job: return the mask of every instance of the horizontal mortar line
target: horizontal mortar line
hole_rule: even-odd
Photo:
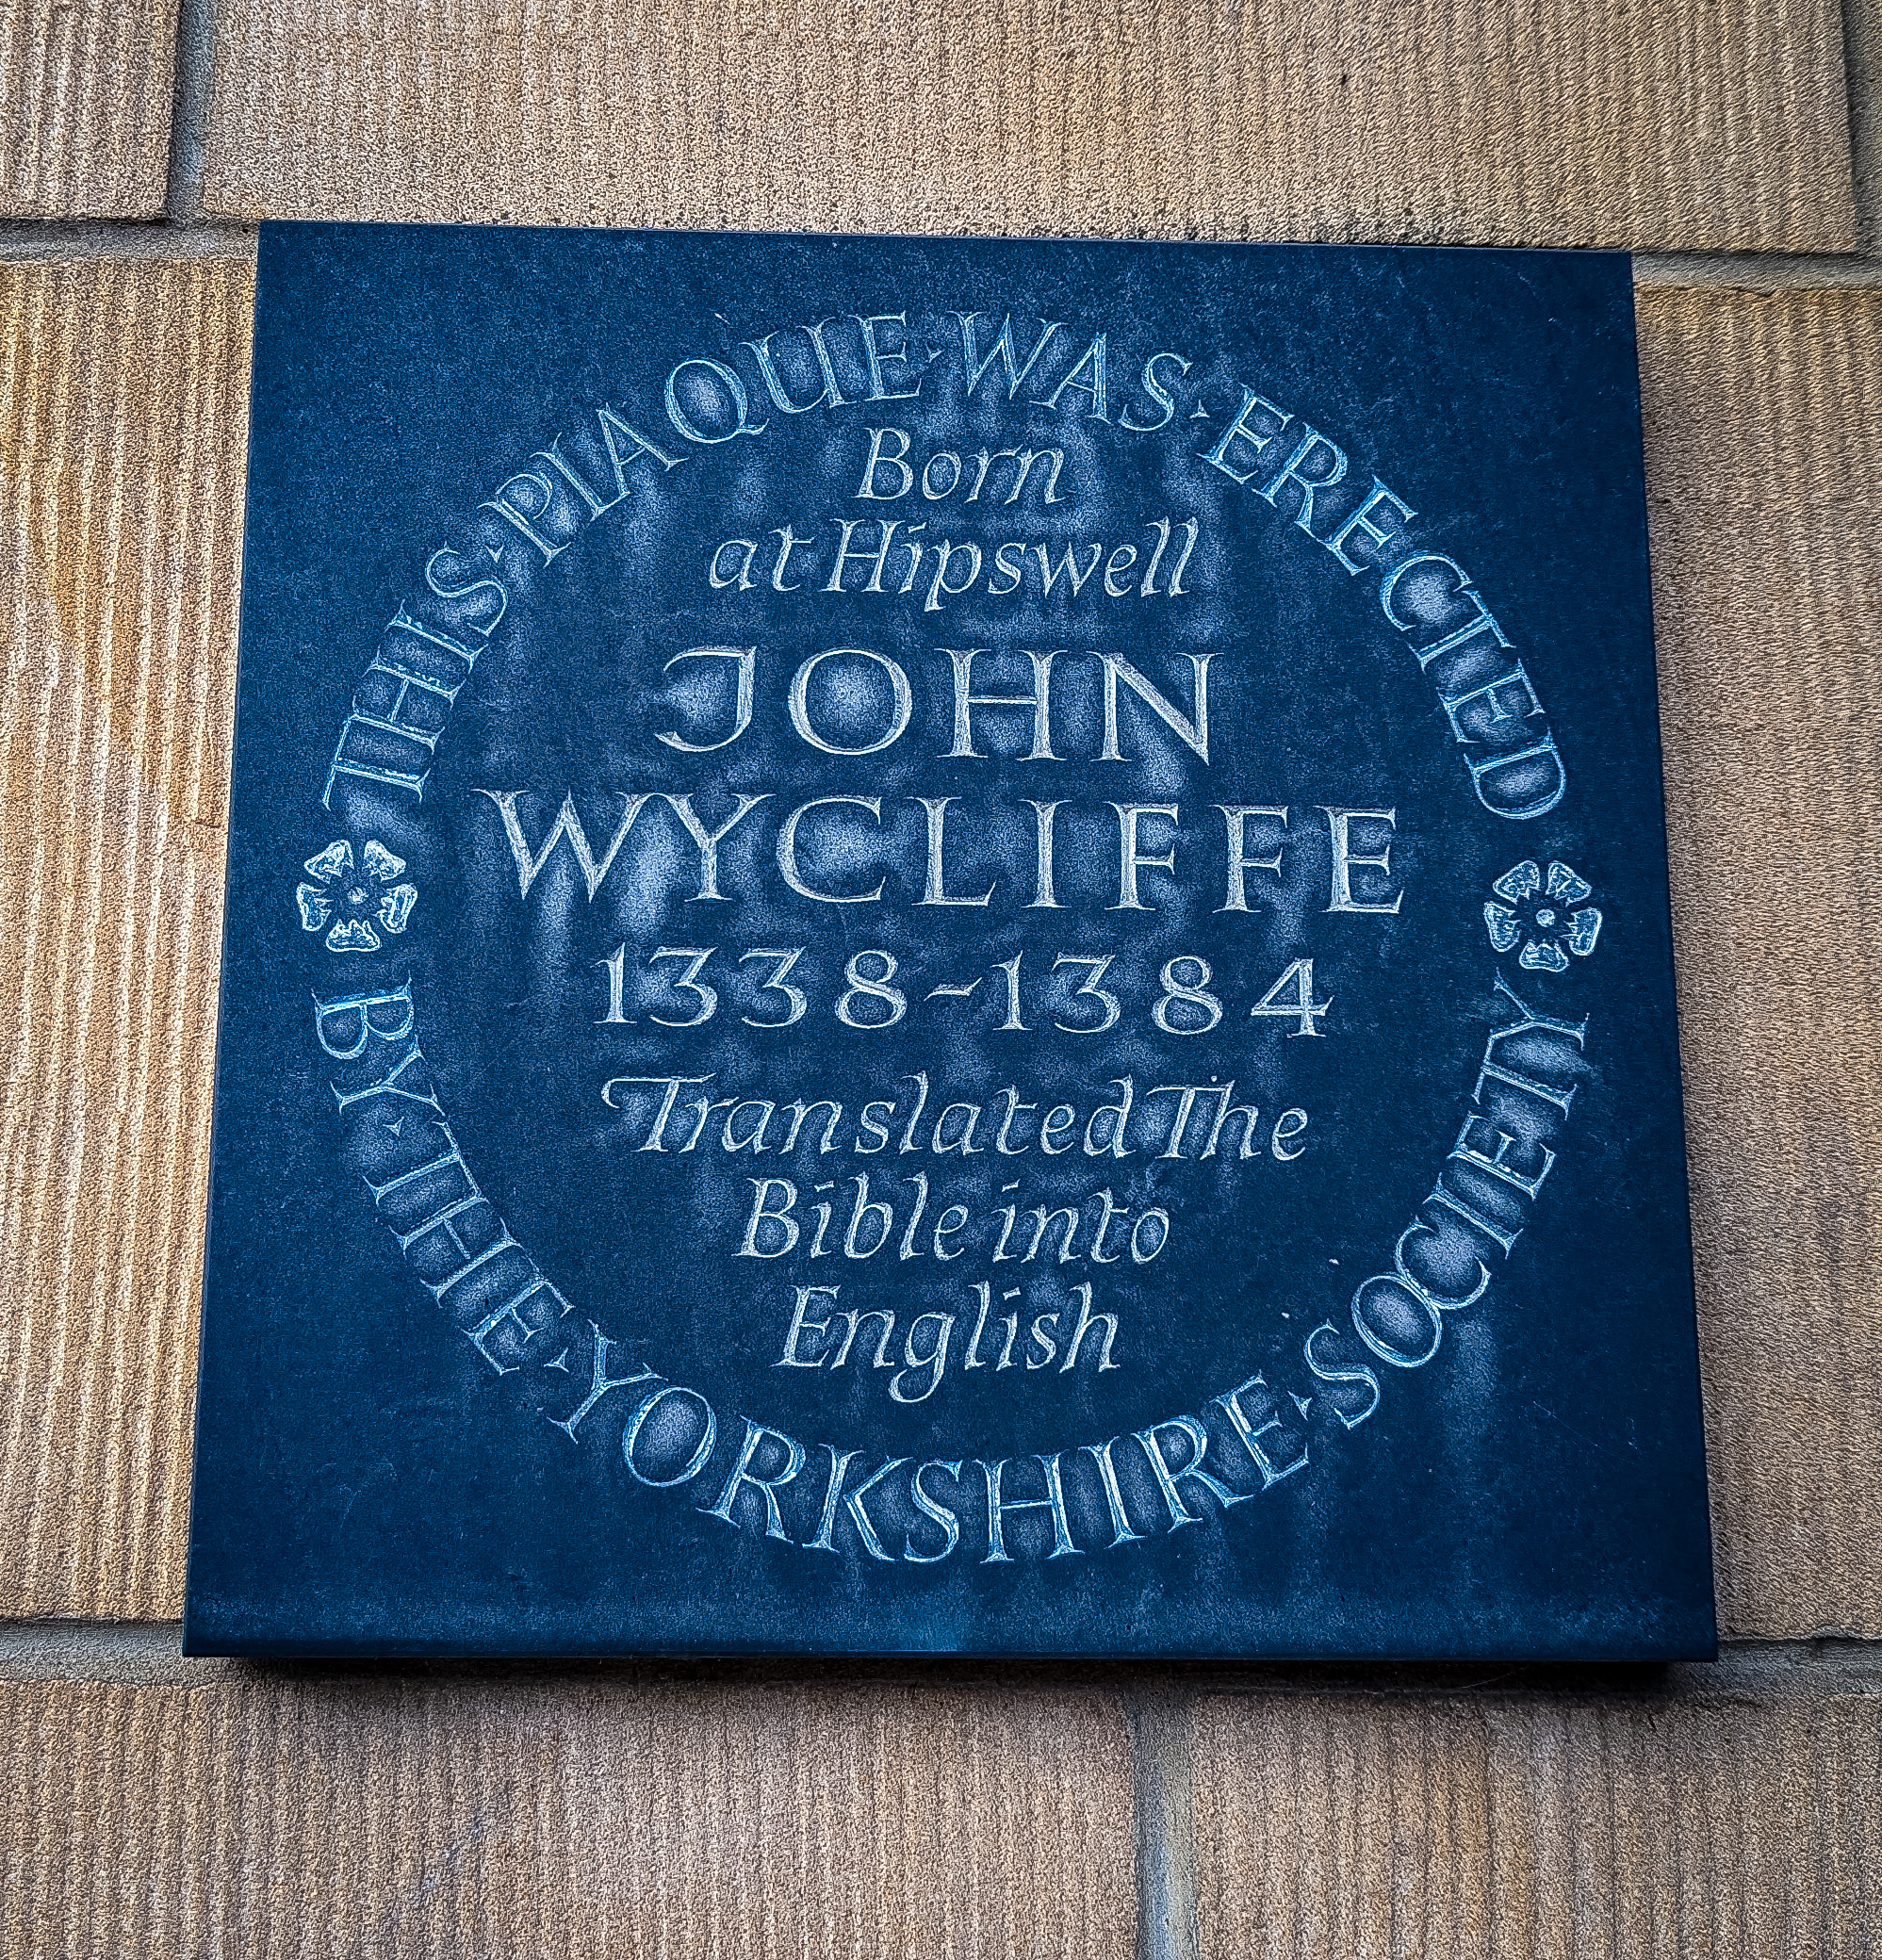
[[[182,222],[169,217],[151,220],[0,220],[0,261],[76,260],[103,257],[172,258],[254,256],[258,222],[205,215]],[[1722,287],[1750,290],[1882,287],[1882,254],[1763,252],[1727,253],[1647,249],[1634,253],[1635,282],[1645,287]]]
[[[199,1675],[198,1664],[184,1660],[180,1653],[181,1622],[122,1622],[85,1620],[39,1620],[0,1624],[0,1679],[130,1682],[155,1682]]]
[[[1637,252],[1632,262],[1636,286],[1694,288],[1721,287],[1757,291],[1786,289],[1871,288],[1882,286],[1882,256],[1861,253],[1832,253]]]
[[[556,1657],[509,1660],[494,1658],[258,1661],[181,1656],[181,1622],[43,1619],[0,1621],[0,1679],[205,1686],[219,1674],[262,1673],[283,1678],[418,1675],[468,1688],[490,1678],[593,1681],[603,1676],[647,1688],[868,1689],[893,1686],[1116,1693],[1170,1703],[1221,1693],[1368,1699],[1500,1699],[1518,1695],[1620,1701],[1666,1701],[1822,1693],[1839,1696],[1882,1694],[1882,1639],[1727,1640],[1716,1663],[1654,1665],[1447,1662],[960,1659],[932,1655],[863,1659],[848,1656],[697,1658]]]
[[[0,262],[78,260],[104,258],[173,259],[203,258],[254,258],[258,230],[254,224],[217,221],[180,224],[162,219],[148,221],[124,220],[0,220]]]

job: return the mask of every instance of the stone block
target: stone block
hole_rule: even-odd
[[[795,0],[771,8],[473,0],[445,8],[401,0],[311,8],[284,0],[232,0],[217,8],[205,193],[209,209],[229,215],[803,229],[1183,236],[1810,250],[1846,249],[1855,237],[1840,12],[1833,0],[1312,0],[1293,8],[1163,0],[1125,12],[1083,0],[1005,0],[961,11],[930,0]]]
[[[0,1612],[20,1615],[172,1615],[180,1597],[218,967],[253,273],[245,263],[205,259],[16,265],[0,270],[0,606],[9,649],[0,704],[0,1235],[8,1304],[0,1319],[0,1373],[11,1385],[0,1420]]]
[[[1882,857],[1882,761],[1876,709],[1882,675],[1882,294],[1642,291],[1639,307],[1683,1060],[1722,1630],[1752,1635],[1882,1634],[1882,1571],[1872,1552],[1882,1480],[1882,942],[1874,923],[1875,865]]]
[[[1601,1956],[1730,1954],[1745,1960],[1870,1952],[1879,1891],[1872,1866],[1882,1817],[1882,1707],[1872,1692],[1777,1691],[1754,1697],[1696,1687],[1633,1696],[1219,1697],[1199,1709],[1193,1739],[1202,1960],[1601,1960]]]
[[[229,1669],[192,1671],[167,1684],[0,1681],[0,1945],[8,1953],[161,1960],[213,1953],[343,1960],[364,1953],[457,1960],[631,1960],[724,1955],[726,1960],[1127,1960],[1134,1951],[1133,1814],[1127,1733],[1116,1702],[1095,1695],[869,1685],[825,1689],[646,1686],[594,1674],[548,1677],[270,1674]]]
[[[0,0],[0,218],[153,218],[162,213],[166,199],[176,22],[176,0]]]

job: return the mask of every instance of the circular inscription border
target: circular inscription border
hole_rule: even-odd
[[[927,1565],[951,1557],[967,1511],[939,1504],[925,1476],[942,1471],[964,1491],[970,1462],[985,1484],[985,1562],[1011,1562],[1005,1521],[1017,1511],[1051,1518],[1050,1560],[1097,1548],[1113,1549],[1198,1520],[1196,1486],[1227,1510],[1309,1464],[1307,1413],[1319,1398],[1346,1430],[1381,1407],[1384,1376],[1425,1366],[1438,1354],[1446,1315],[1478,1304],[1513,1249],[1556,1159],[1584,1064],[1587,1021],[1548,1014],[1532,1000],[1596,946],[1602,917],[1572,867],[1545,854],[1524,855],[1493,886],[1481,910],[1489,948],[1514,956],[1520,986],[1489,970],[1497,1021],[1427,1199],[1399,1236],[1387,1265],[1354,1289],[1345,1329],[1323,1320],[1300,1353],[1314,1394],[1272,1387],[1258,1373],[1203,1404],[1116,1437],[1020,1459],[892,1459],[853,1479],[850,1467],[876,1454],[793,1438],[630,1357],[568,1299],[511,1233],[475,1177],[437,1094],[409,970],[397,984],[348,988],[340,980],[394,962],[408,931],[424,929],[421,890],[379,833],[400,835],[420,820],[433,760],[455,703],[519,596],[526,604],[538,576],[591,524],[735,438],[761,439],[772,419],[758,420],[736,369],[708,356],[691,356],[670,370],[655,437],[616,408],[537,449],[477,507],[471,549],[442,547],[427,561],[424,596],[400,608],[361,678],[331,757],[316,822],[346,830],[306,859],[296,875],[299,925],[326,952],[313,1028],[340,1120],[342,1157],[359,1174],[406,1266],[499,1375],[533,1371],[542,1414],[580,1445],[611,1396],[626,1396],[619,1457],[634,1479],[650,1490],[695,1484],[716,1458],[730,1464],[705,1513],[810,1549],[834,1550],[833,1530],[846,1517],[872,1562]],[[1191,463],[1263,498],[1279,515],[1293,485],[1301,494],[1291,515],[1350,579],[1376,579],[1379,607],[1433,687],[1479,802],[1495,818],[1529,821],[1559,807],[1568,783],[1534,683],[1470,576],[1454,558],[1416,547],[1404,527],[1415,515],[1376,476],[1371,489],[1317,529],[1316,501],[1347,477],[1347,453],[1310,423],[1243,387]],[[827,396],[791,403],[766,351],[759,372],[779,409],[796,414],[906,398],[887,389],[872,323],[863,323],[871,393],[844,401],[817,329],[808,331],[829,378]],[[914,1515],[941,1535],[940,1549],[882,1542],[864,1498],[900,1469]],[[799,1540],[785,1530],[777,1494],[825,1451],[831,1466],[816,1531]],[[1078,1544],[1064,1490],[1067,1460],[1089,1462],[1111,1537],[1108,1544]],[[1159,1514],[1133,1516],[1114,1452],[1129,1440],[1140,1452]],[[703,377],[717,390],[720,417],[707,418],[696,393]],[[1238,1489],[1224,1479],[1232,1440],[1245,1457]],[[1005,1483],[1017,1462],[1039,1494],[1017,1495]]]

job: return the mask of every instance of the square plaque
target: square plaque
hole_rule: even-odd
[[[267,224],[260,244],[239,681],[186,1645],[203,1654],[737,1652],[1696,1658],[1714,1645],[1628,260],[1606,254]]]

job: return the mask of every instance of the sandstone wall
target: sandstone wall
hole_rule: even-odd
[[[0,1920],[6,1953],[57,1960],[271,1955],[1055,1956],[1185,1960],[1872,1954],[1882,1940],[1882,442],[1878,1],[1559,0],[12,0],[0,8]],[[1723,1662],[1661,1672],[783,1665],[267,1668],[177,1659],[220,918],[255,220],[274,216],[1628,246],[1636,267]]]

